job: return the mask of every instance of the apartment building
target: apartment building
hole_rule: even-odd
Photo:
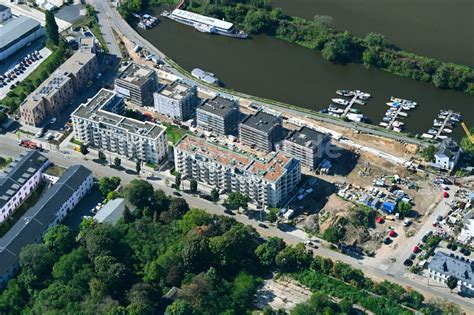
[[[300,160],[302,165],[310,170],[315,170],[325,155],[327,146],[330,145],[330,141],[331,137],[327,134],[319,132],[313,129],[306,127],[302,127],[300,130],[294,131],[289,134],[286,139],[283,140],[281,146],[281,150]]]
[[[457,143],[453,139],[448,137],[442,141],[434,155],[435,161],[430,163],[431,166],[444,170],[452,171],[458,162],[461,155],[462,150]]]
[[[117,92],[105,89],[101,89],[95,96],[86,103],[78,107],[72,114],[72,121],[76,139],[96,149],[112,152],[130,159],[153,163],[158,163],[166,158],[168,150],[167,147],[167,138],[165,128],[154,123],[141,121],[122,116],[125,107],[123,98]]]
[[[98,72],[98,61],[93,49],[87,46],[78,50],[78,51],[61,66],[61,70],[65,73],[69,74],[73,81],[75,91],[83,90],[89,81],[93,80]]]
[[[42,173],[49,164],[48,159],[36,151],[24,151],[21,155],[8,166],[0,175],[0,223],[7,219],[30,195],[38,186],[42,177]]]
[[[239,124],[239,134],[241,143],[265,152],[270,152],[275,150],[275,145],[281,138],[283,131],[281,118],[261,111],[260,111],[253,115],[249,116]]]
[[[59,114],[71,101],[75,93],[83,89],[89,81],[93,79],[98,70],[98,64],[96,55],[87,50],[80,50],[75,53],[46,80],[34,91],[28,96],[20,106],[21,120],[23,124],[34,126],[39,126],[48,118]]]
[[[458,286],[461,292],[470,295],[474,294],[474,261],[470,260],[469,258],[461,257],[452,253],[448,254],[444,252],[438,251],[433,257],[431,261],[428,265],[428,273],[429,277],[442,283],[446,283],[448,278],[452,275],[458,279]]]
[[[158,89],[158,82],[156,74],[154,70],[135,63],[130,63],[123,72],[120,73],[114,83],[114,90],[126,99],[135,104],[141,106],[151,106],[153,103],[153,93]]]
[[[219,189],[224,189],[228,192],[239,192],[248,196],[256,202],[272,207],[280,206],[288,199],[295,190],[301,178],[301,169],[299,161],[283,153],[271,153],[264,157],[259,158],[243,153],[239,153],[190,135],[186,135],[174,146],[175,166],[176,170],[181,173],[184,178],[196,180]]]
[[[63,108],[70,102],[74,94],[74,88],[73,79],[59,70],[57,70],[33,92],[29,95],[21,105],[21,119],[23,123],[32,126],[39,126],[47,118],[53,116],[58,115]]]
[[[26,245],[41,241],[44,234],[49,228],[62,222],[65,217],[79,202],[93,186],[93,176],[91,171],[80,165],[76,165],[70,167],[43,195],[34,206],[29,209],[25,214],[0,240],[0,289],[4,287],[9,279],[18,271],[19,254]]]
[[[200,100],[197,96],[197,87],[194,85],[190,85],[184,82],[176,81],[169,85],[168,85],[158,92],[154,92],[154,109],[159,113],[180,121],[185,121],[194,118],[196,114],[196,107],[200,104]]]
[[[237,130],[240,118],[240,114],[237,101],[218,96],[211,100],[206,100],[202,105],[197,108],[197,126],[220,135],[228,135]]]

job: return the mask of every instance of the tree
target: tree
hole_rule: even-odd
[[[114,160],[114,165],[117,169],[118,168],[121,166],[121,159],[117,157],[115,157]]]
[[[137,174],[140,174],[141,168],[141,161],[138,160],[136,163],[136,170]]]
[[[215,188],[214,187],[211,191],[211,200],[215,202],[219,200],[219,193],[217,189]]]
[[[245,209],[248,207],[248,203],[251,199],[249,197],[238,192],[231,192],[226,199],[223,204],[226,208],[233,210],[234,209],[238,209],[241,207]]]
[[[45,31],[48,44],[57,46],[59,43],[59,33],[58,26],[55,20],[54,14],[51,11],[47,10],[45,12]]]
[[[110,192],[115,191],[120,184],[122,180],[118,177],[114,176],[112,177],[102,177],[99,181],[99,189],[104,196],[107,196]]]
[[[408,215],[412,209],[412,208],[411,204],[403,201],[402,201],[397,204],[397,211],[402,218]]]
[[[98,151],[98,157],[100,161],[104,161],[106,160],[106,156],[102,151]]]
[[[70,228],[64,225],[57,225],[50,228],[47,232],[43,238],[45,244],[52,252],[58,256],[64,255],[66,253],[71,249],[74,244],[75,236]]]
[[[2,124],[6,121],[8,117],[4,112],[0,112],[0,128]]]
[[[194,179],[193,178],[190,182],[190,189],[192,193],[196,193],[198,188],[198,182]]]
[[[331,226],[325,230],[323,234],[323,238],[329,242],[333,243],[337,243],[341,241],[345,234],[343,229],[339,227],[333,226]]]
[[[181,198],[173,198],[170,203],[168,211],[166,211],[162,212],[160,216],[161,220],[167,223],[169,223],[173,220],[181,219],[189,210],[189,207],[185,199]]]
[[[80,153],[85,157],[89,152],[89,151],[86,145],[82,144],[80,146]]]
[[[435,146],[434,145],[430,145],[421,151],[421,155],[427,162],[434,161],[435,157],[435,154],[437,150]]]
[[[198,273],[207,270],[210,266],[211,261],[210,258],[212,254],[209,247],[209,239],[204,236],[198,235],[186,243],[182,253],[182,255],[184,266],[188,272],[194,273]]]
[[[123,212],[122,216],[125,223],[131,223],[133,220],[133,216],[129,208],[126,206]]]
[[[260,261],[261,265],[267,268],[275,266],[275,258],[278,253],[284,249],[286,245],[282,239],[277,237],[270,237],[266,242],[261,244],[256,248],[255,253]]]
[[[310,266],[312,259],[312,252],[305,248],[304,244],[301,243],[297,245],[292,247],[287,247],[278,253],[275,258],[276,266],[283,272],[290,272],[299,271],[307,268]]]
[[[150,183],[144,180],[139,179],[135,179],[130,182],[130,184],[124,188],[124,196],[127,200],[138,208],[143,210],[146,207],[152,207],[154,194],[153,187]]]
[[[178,171],[175,176],[175,188],[179,190],[181,185],[181,175]]]
[[[184,300],[180,299],[177,299],[171,304],[166,308],[165,315],[189,315],[193,314],[193,309],[192,305],[188,302]]]
[[[451,292],[457,287],[459,279],[457,277],[450,275],[452,276],[449,276],[446,283],[448,287],[451,291]]]
[[[364,39],[364,42],[370,47],[386,47],[389,45],[384,35],[376,33],[371,32],[369,33],[368,33]]]
[[[135,283],[129,291],[127,295],[127,299],[129,300],[129,304],[127,307],[127,313],[131,315],[151,314],[155,313],[158,306],[158,302],[161,296],[160,292],[149,284],[141,283]]]
[[[44,280],[50,273],[55,261],[55,255],[43,244],[38,244],[30,244],[24,247],[20,253],[19,262],[22,272],[19,279],[28,289],[38,288],[44,285]]]

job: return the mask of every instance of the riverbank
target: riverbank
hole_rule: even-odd
[[[287,15],[280,10],[263,5],[258,5],[259,1],[251,1],[255,4],[223,5],[210,4],[206,2],[200,3],[193,1],[186,4],[186,9],[206,15],[235,22],[238,26],[253,34],[265,33],[270,36],[307,48],[319,51],[326,60],[339,64],[354,63],[377,68],[396,75],[430,83],[439,88],[456,90],[469,94],[474,94],[474,69],[468,66],[443,62],[402,50],[388,43],[383,35],[370,33],[364,38],[357,37],[348,32],[338,32],[327,24],[324,19],[307,20]]]

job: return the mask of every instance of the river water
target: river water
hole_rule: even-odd
[[[249,41],[200,33],[189,27],[162,17],[162,21],[157,27],[145,31],[137,28],[138,32],[184,68],[190,71],[197,67],[212,72],[230,89],[249,94],[276,100],[301,107],[318,110],[329,105],[337,89],[358,89],[372,94],[373,98],[364,106],[355,105],[374,123],[378,124],[387,108],[385,104],[391,95],[417,101],[419,105],[417,109],[409,113],[409,117],[404,120],[407,131],[413,134],[427,132],[440,109],[451,109],[461,112],[468,125],[474,125],[474,112],[472,108],[474,97],[458,92],[438,89],[430,84],[396,76],[380,70],[368,69],[356,64],[336,65],[324,60],[318,52],[263,35],[254,36]],[[456,127],[453,134],[458,139],[463,135],[461,127]],[[291,6],[295,3],[312,0],[291,0]],[[451,49],[446,47],[446,56]],[[284,9],[289,12],[289,8]]]

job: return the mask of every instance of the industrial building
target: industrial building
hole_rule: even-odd
[[[154,93],[154,109],[159,113],[180,121],[186,121],[196,116],[196,107],[200,104],[200,100],[197,96],[197,87],[194,85],[190,85],[184,82],[176,81],[171,84],[166,86],[160,91]]]
[[[72,117],[75,138],[88,145],[99,150],[109,151],[133,160],[154,163],[158,163],[166,158],[168,150],[167,147],[167,138],[165,128],[154,123],[141,121],[123,116],[122,114],[125,108],[124,99],[117,92],[105,89],[101,89],[95,96],[86,103],[81,105],[73,112]]]
[[[286,139],[283,140],[281,146],[281,150],[293,156],[301,161],[302,165],[310,170],[315,170],[325,155],[327,147],[330,143],[331,136],[327,134],[319,132],[313,129],[306,127],[302,127],[300,130],[294,131],[289,134]]]
[[[241,143],[265,152],[272,152],[275,148],[275,144],[279,141],[283,131],[282,126],[282,119],[279,117],[260,111],[253,115],[251,115],[239,124],[239,134]]]
[[[157,90],[158,86],[157,76],[154,70],[135,63],[130,63],[123,72],[120,73],[114,83],[114,90],[126,99],[135,104],[141,106],[151,106],[153,103],[153,93]]]
[[[34,206],[27,210],[23,217],[19,220],[13,226],[0,240],[0,288],[4,287],[9,279],[17,273],[19,266],[19,255],[22,249],[27,245],[42,241],[42,237],[50,227],[58,224],[63,221],[66,216],[92,188],[93,184],[93,176],[91,171],[81,165],[76,165],[70,167],[42,196]]]
[[[38,186],[41,181],[42,173],[49,164],[49,160],[36,151],[24,151],[21,155],[8,166],[0,175],[0,223],[7,219],[30,195]]]
[[[20,49],[44,35],[44,29],[38,21],[24,16],[12,17],[10,9],[8,7],[1,5],[0,10],[0,61],[5,59],[13,54]]]
[[[229,192],[239,192],[250,197],[253,201],[272,207],[281,206],[291,195],[295,190],[301,178],[301,169],[299,161],[283,153],[273,153],[261,158],[254,157],[246,154],[236,152],[193,136],[186,135],[174,146],[175,168],[184,178],[193,179],[219,189],[223,189]]]
[[[207,100],[200,106],[197,109],[197,126],[204,129],[215,133],[218,135],[228,135],[232,133],[237,129],[241,115],[236,101],[218,96],[213,99]]]
[[[86,87],[87,83],[93,79],[98,70],[98,64],[96,55],[88,51],[79,50],[75,53],[46,80],[34,91],[26,98],[20,106],[21,120],[23,124],[34,126],[40,126],[46,118],[57,115],[70,103],[75,93]]]

